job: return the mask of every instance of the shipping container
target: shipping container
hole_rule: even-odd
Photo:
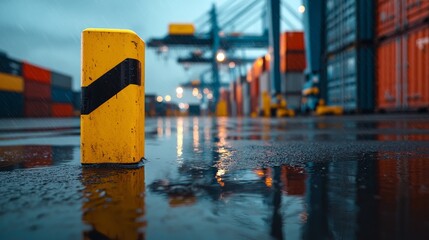
[[[397,0],[377,0],[376,21],[376,25],[377,37],[382,37],[391,35],[401,30],[401,1]]]
[[[406,16],[404,19],[406,19],[405,26],[414,26],[421,23],[425,24],[429,24],[429,1],[427,0],[403,0],[404,7]]]
[[[25,79],[24,84],[24,96],[26,99],[37,100],[42,101],[42,100],[46,101],[50,101],[51,99],[51,89],[50,85],[47,84],[34,81]]]
[[[46,84],[51,84],[51,72],[48,70],[31,64],[27,62],[23,62],[23,76],[26,80],[30,80]]]
[[[261,111],[264,107],[264,103],[263,98],[264,94],[266,94],[270,95],[271,93],[271,86],[270,75],[269,71],[268,71],[261,73],[260,79],[259,98],[259,108]]]
[[[248,82],[250,98],[250,113],[258,113],[259,99],[259,83],[260,75],[256,75],[252,78],[251,82]]]
[[[243,103],[244,105],[243,98],[243,87],[242,83],[245,82],[246,82],[246,77],[240,77],[237,79],[236,86],[236,95],[237,115],[239,116],[243,116]]]
[[[72,117],[73,115],[73,106],[72,104],[62,103],[52,103],[51,107],[51,111],[52,117]]]
[[[51,98],[53,102],[60,103],[73,103],[73,99],[74,99],[73,95],[73,91],[70,89],[63,89],[65,88],[51,86]]]
[[[51,104],[49,101],[33,100],[26,100],[24,104],[24,113],[25,117],[50,117],[51,115]]]
[[[17,92],[22,93],[24,90],[24,81],[22,77],[17,76],[9,74],[4,73],[0,73],[0,91],[6,91]]]
[[[291,51],[281,56],[280,65],[280,69],[282,73],[291,72],[304,72],[306,65],[305,52],[303,51],[299,51],[293,52]]]
[[[289,73],[282,74],[281,87],[281,93],[286,95],[291,93],[294,94],[301,94],[302,89],[305,81],[305,77],[304,73],[294,72],[287,72]]]
[[[302,32],[285,32],[281,34],[280,39],[280,55],[283,55],[291,51],[302,51],[305,49],[304,46],[304,33]]]
[[[332,53],[343,50],[348,47],[363,42],[373,42],[374,18],[373,12],[375,6],[373,0],[350,0],[346,1],[342,0],[326,0],[326,15],[325,19],[326,35],[326,50],[328,53]]]
[[[14,75],[18,76],[22,76],[22,63],[13,59],[10,58],[5,54],[1,55],[0,56],[0,72]]]
[[[231,115],[232,117],[236,117],[237,115],[236,93],[236,82],[234,81],[233,80],[230,84],[229,88],[230,94],[230,103],[231,107],[230,112],[231,110]]]
[[[56,72],[51,71],[51,84],[53,87],[57,87],[67,89],[71,89],[72,87],[72,77]]]
[[[414,30],[406,34],[392,37],[381,43],[377,50],[377,109],[382,110],[409,110],[428,109],[429,107],[429,47],[429,26],[425,26]]]
[[[250,87],[248,82],[246,81],[245,80],[242,84],[242,98],[243,116],[250,116],[251,110],[250,92]]]
[[[24,111],[24,98],[22,94],[21,93],[6,91],[0,91],[0,118],[16,118],[23,117]]]
[[[280,69],[282,73],[294,71],[299,72],[303,72],[306,67],[305,53],[304,49],[304,36],[303,32],[286,32],[281,35],[280,46]]]
[[[330,105],[342,106],[345,111],[356,111],[363,112],[372,111],[374,107],[374,55],[372,47],[364,47],[362,46],[358,48],[350,48],[343,52],[330,56],[327,62],[327,104]]]

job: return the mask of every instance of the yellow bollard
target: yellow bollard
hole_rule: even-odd
[[[271,115],[271,99],[267,91],[265,91],[262,93],[263,109],[263,116],[266,117],[270,117]]]
[[[113,163],[126,164],[139,163],[144,157],[144,69],[145,43],[133,31],[127,30],[105,29],[85,29],[82,34],[82,93],[81,126],[81,164],[88,164]]]
[[[228,115],[227,102],[223,100],[220,100],[217,105],[216,108],[216,116],[221,117],[227,117]]]

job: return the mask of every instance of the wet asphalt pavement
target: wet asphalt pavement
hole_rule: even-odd
[[[79,119],[0,120],[0,239],[242,239],[429,239],[429,114],[413,115],[407,114],[330,117],[300,117],[292,119],[236,118],[155,118],[146,120],[146,160],[143,168],[131,169],[82,167],[80,163],[79,132]]]

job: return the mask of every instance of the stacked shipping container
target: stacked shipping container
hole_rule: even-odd
[[[24,89],[24,81],[22,77],[22,64],[14,60],[8,58],[6,55],[2,54],[0,57],[0,118],[15,117],[23,117],[24,101],[23,95]]]
[[[24,61],[23,66],[23,76],[25,81],[24,88],[24,96],[25,100],[24,107],[24,113],[25,117],[50,117],[51,113],[51,75],[50,71],[31,64]]]
[[[72,89],[72,78],[68,76],[58,73],[52,72],[51,76],[52,80],[51,89],[52,102],[51,111],[53,117],[69,117],[73,116],[73,109],[74,95]]]
[[[376,36],[378,41],[377,48],[377,110],[410,110],[425,109],[429,108],[429,1],[423,0],[378,0],[376,17],[377,25],[377,31]]]
[[[374,64],[373,39],[373,0],[326,0],[325,29],[325,47],[326,55],[324,71],[326,75],[326,80],[325,84],[327,91],[327,101],[328,105],[338,105],[343,107],[347,111],[369,111],[373,110],[374,104],[373,76],[374,72],[373,68]]]
[[[304,32],[286,32],[281,35],[280,45],[281,57],[280,61],[281,67],[282,76],[281,83],[281,93],[285,98],[287,102],[288,108],[298,111],[300,110],[301,98],[301,93],[305,80],[304,71],[306,67],[306,63],[304,43]]]
[[[0,117],[4,118],[11,117],[69,117],[73,116],[73,110],[80,107],[80,93],[72,93],[71,86],[72,81],[71,77],[58,73],[53,72],[26,62],[21,62],[11,59],[5,54],[0,54]]]
[[[248,71],[246,76],[237,78],[235,82],[230,85],[231,101],[232,116],[241,116],[260,115],[264,104],[263,96],[271,96],[270,64],[270,55],[268,54],[256,59],[252,66]],[[300,110],[301,92],[305,79],[304,72],[306,65],[304,45],[304,36],[303,32],[286,32],[281,35],[280,59],[281,73],[281,93],[288,103],[288,108]]]

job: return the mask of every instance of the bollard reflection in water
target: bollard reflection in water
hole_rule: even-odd
[[[86,200],[83,204],[82,209],[83,221],[93,228],[89,231],[84,232],[84,239],[144,239],[144,229],[146,225],[145,217],[145,178],[144,167],[136,169],[121,169],[87,168],[82,168],[82,182],[85,188],[84,193]]]

